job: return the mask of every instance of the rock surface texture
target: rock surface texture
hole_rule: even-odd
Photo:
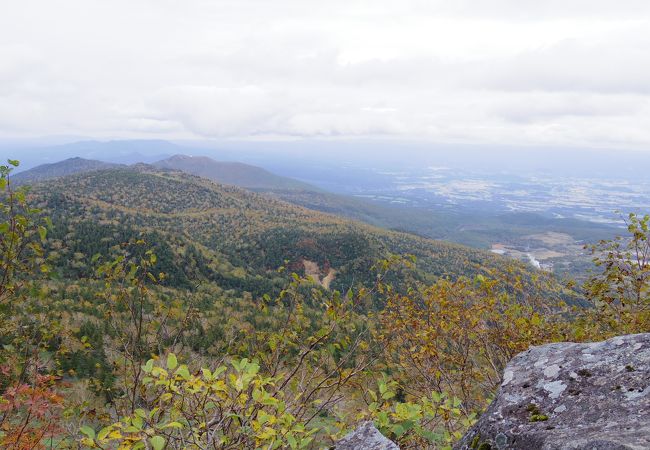
[[[382,435],[374,426],[371,422],[364,422],[356,429],[339,441],[336,445],[335,450],[399,450],[399,447],[394,443]]]
[[[650,333],[617,337],[601,342],[584,344],[568,343],[557,343],[532,348],[516,356],[506,367],[503,382],[496,398],[486,412],[455,448],[482,450],[508,449],[545,450],[605,450],[650,449]]]

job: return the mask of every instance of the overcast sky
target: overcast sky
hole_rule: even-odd
[[[99,138],[135,137],[169,139],[225,138],[368,137],[466,143],[519,144],[650,149],[650,0],[388,0],[57,0],[0,0],[0,137],[34,137],[48,135],[80,135]]]

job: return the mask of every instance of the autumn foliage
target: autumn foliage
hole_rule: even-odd
[[[115,219],[100,235],[91,226],[80,236],[70,221],[53,246],[45,245],[52,225],[39,210],[30,207],[27,189],[14,190],[9,181],[12,163],[0,168],[0,333],[0,447],[15,450],[58,448],[139,449],[326,449],[358,422],[368,419],[404,449],[450,448],[487,405],[501,380],[504,365],[515,355],[533,345],[562,340],[595,340],[615,334],[650,331],[650,217],[628,216],[628,237],[593,245],[595,271],[583,288],[560,284],[553,276],[530,271],[519,265],[484,266],[468,262],[466,275],[437,275],[415,270],[415,258],[394,255],[375,264],[370,276],[342,291],[325,289],[318,281],[286,270],[265,268],[249,278],[245,269],[228,265],[200,245],[171,249],[165,237],[170,225],[160,234],[132,229],[120,235]],[[231,207],[238,200],[218,195],[196,183],[187,216],[188,229],[199,232],[198,209],[218,204],[245,223]],[[322,253],[324,248],[340,246],[333,258],[369,248],[368,241],[348,232],[331,241],[300,238],[300,251]],[[101,247],[117,235],[127,240],[92,258],[63,247],[65,242]],[[263,231],[281,241],[294,235],[276,223]],[[93,200],[98,205],[122,193],[110,190],[109,178],[100,177],[107,190]],[[58,258],[62,274],[83,273],[83,277],[59,279],[53,268]],[[229,275],[216,281],[201,277],[215,268]],[[167,198],[156,200],[168,214],[176,214]],[[147,208],[144,199],[131,198],[130,209]],[[354,260],[358,267],[368,271],[365,260]],[[235,287],[256,287],[239,295]],[[173,282],[161,267],[171,268]],[[270,292],[252,292],[270,285]],[[154,184],[154,175],[142,179]],[[153,214],[147,220],[164,220]],[[251,248],[242,244],[242,255]],[[106,214],[101,223],[113,220]]]

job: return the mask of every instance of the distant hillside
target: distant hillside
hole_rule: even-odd
[[[494,248],[511,258],[529,262],[531,254],[539,256],[547,266],[550,262],[554,273],[576,279],[583,279],[587,270],[592,264],[592,255],[584,249],[584,244],[614,237],[618,230],[610,226],[569,218],[553,218],[534,213],[516,212],[493,214],[480,211],[436,210],[413,206],[395,205],[359,198],[323,192],[277,190],[266,193],[284,201],[311,209],[365,222],[375,226],[405,232],[432,239],[454,242],[472,247],[487,249]]]
[[[318,189],[310,185],[290,178],[279,176],[259,167],[237,162],[230,162],[216,161],[208,157],[200,156],[176,155],[152,164],[160,168],[180,170],[198,176],[203,177],[218,183],[242,187],[250,189],[275,190],[304,190],[317,191]]]
[[[481,212],[465,211],[437,211],[415,206],[393,205],[361,198],[324,192],[294,191],[268,191],[269,194],[284,201],[311,209],[365,222],[375,226],[412,233],[429,238],[455,242],[468,246],[488,249],[493,242],[508,242],[528,235],[550,231],[569,234],[579,241],[595,241],[613,235],[614,229],[610,226],[569,218],[562,219],[550,218],[534,213],[518,212],[489,215]]]
[[[454,240],[449,238],[449,234],[453,234],[454,228],[457,224],[457,219],[446,213],[435,213],[430,210],[412,206],[392,205],[376,202],[363,198],[325,192],[268,190],[267,194],[287,202],[310,209],[364,222],[374,226],[395,230],[403,231],[434,239]]]
[[[20,184],[33,183],[80,173],[120,167],[122,165],[93,160],[76,157],[68,159],[50,164],[44,164],[22,172],[17,173],[11,177],[12,182]]]
[[[364,222],[373,226],[414,234],[426,238],[448,241],[488,250],[496,243],[500,251],[509,250],[508,256],[522,260],[529,260],[527,254],[531,249],[552,262],[555,273],[575,277],[582,276],[586,267],[591,264],[591,257],[583,249],[584,242],[592,242],[611,236],[615,232],[612,228],[579,220],[546,218],[536,214],[514,213],[495,215],[469,211],[435,211],[419,207],[387,204],[349,196],[328,193],[296,180],[276,175],[258,167],[236,162],[218,162],[207,157],[176,155],[151,165],[141,164],[126,166],[79,158],[73,158],[57,163],[43,165],[11,176],[14,182],[32,184],[50,179],[107,169],[123,169],[128,167],[135,172],[165,173],[182,180],[184,172],[191,179],[192,175],[221,184],[235,186],[262,193],[303,208]],[[561,242],[549,241],[548,232],[564,234]],[[145,199],[158,192],[153,185],[150,191],[142,194]]]
[[[64,277],[90,276],[91,256],[97,253],[106,254],[126,240],[142,236],[156,248],[160,263],[170,275],[170,284],[188,286],[198,280],[212,281],[225,288],[261,295],[282,284],[276,269],[282,265],[293,271],[311,275],[324,285],[344,290],[359,283],[366,284],[375,279],[371,267],[380,259],[393,254],[414,254],[418,259],[418,278],[425,279],[481,272],[486,267],[500,268],[507,260],[478,250],[377,228],[299,207],[235,187],[222,186],[207,180],[178,172],[141,165],[136,167],[94,171],[70,176],[35,185],[32,194],[37,202],[52,218],[54,226],[49,238],[57,250]]]

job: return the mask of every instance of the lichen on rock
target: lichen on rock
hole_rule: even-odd
[[[504,381],[495,400],[477,423],[454,448],[461,450],[477,449],[576,450],[633,450],[650,449],[650,333],[616,337],[602,342],[584,344],[570,343],[557,343],[534,347],[516,356],[507,366],[504,373]]]
[[[382,435],[374,426],[372,422],[365,422],[338,442],[336,443],[335,450],[399,450],[399,447],[394,443]]]

